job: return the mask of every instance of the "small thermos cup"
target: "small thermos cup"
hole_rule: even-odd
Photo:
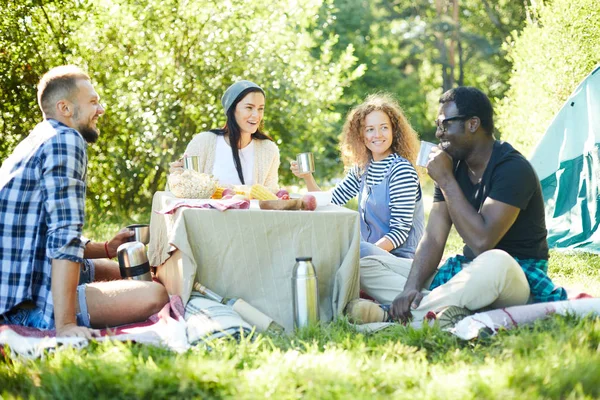
[[[316,272],[311,257],[297,257],[295,265],[293,269],[292,280],[293,306],[294,324],[296,328],[299,328],[319,322],[319,311],[318,282]]]
[[[128,225],[126,228],[135,233],[129,239],[130,242],[134,242],[137,241],[147,245],[149,244],[150,234],[149,224],[135,224],[131,225]]]
[[[136,241],[137,242],[129,242],[121,244],[117,249],[117,253],[121,277],[125,279],[135,280],[152,281],[152,277],[150,271],[150,267],[146,252],[146,248],[144,244]]]
[[[297,157],[296,161],[298,165],[298,171],[301,173],[311,173],[315,172],[314,158],[312,153],[308,152],[306,153],[302,153],[297,155]]]

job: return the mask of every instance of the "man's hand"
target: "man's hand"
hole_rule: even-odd
[[[130,237],[134,235],[134,231],[126,228],[123,228],[107,243],[108,251],[110,258],[114,258],[117,254],[117,250],[120,245],[126,242],[128,242]]]
[[[389,312],[391,317],[396,320],[400,320],[401,322],[406,323],[412,318],[411,309],[416,309],[419,305],[421,301],[424,296],[419,290],[413,289],[407,289],[398,295],[393,301]]]
[[[101,336],[99,330],[92,329],[85,327],[79,326],[73,323],[64,325],[60,328],[56,327],[56,337],[81,337],[85,338],[89,340],[95,337]]]
[[[428,174],[441,188],[448,182],[454,179],[453,170],[453,159],[449,154],[437,147],[434,147],[429,154],[429,160],[426,166]]]

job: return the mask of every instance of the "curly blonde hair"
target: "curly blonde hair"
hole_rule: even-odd
[[[408,160],[414,165],[419,149],[419,140],[417,134],[411,126],[397,101],[389,94],[378,93],[369,95],[364,102],[351,110],[348,114],[342,131],[340,147],[344,164],[347,168],[357,165],[361,171],[365,170],[372,157],[371,151],[366,147],[364,137],[366,115],[376,111],[384,112],[390,119],[393,139],[391,149],[395,153]]]

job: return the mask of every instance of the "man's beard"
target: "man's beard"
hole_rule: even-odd
[[[78,131],[86,141],[88,143],[95,143],[99,137],[99,133],[97,129],[92,128],[88,126],[84,126],[86,127],[78,127]]]
[[[87,143],[95,143],[99,136],[99,132],[97,128],[93,128],[88,125],[81,125],[76,128],[79,133],[80,133]],[[76,106],[73,117],[75,120],[79,118],[79,107]]]

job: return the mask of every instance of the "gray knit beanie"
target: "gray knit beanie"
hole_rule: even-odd
[[[222,97],[221,102],[226,114],[232,105],[235,100],[240,94],[240,93],[249,88],[257,88],[266,96],[263,89],[259,86],[251,81],[245,80],[241,80],[231,85],[225,92]]]

